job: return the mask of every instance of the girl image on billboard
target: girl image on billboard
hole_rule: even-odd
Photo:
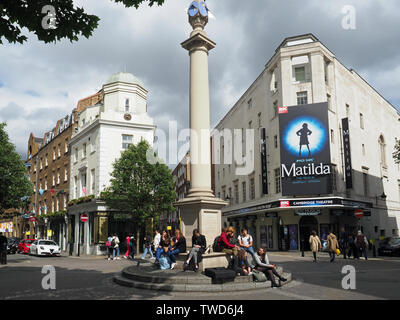
[[[300,138],[299,147],[299,157],[301,157],[301,152],[303,144],[304,146],[305,144],[307,148],[309,153],[309,157],[311,156],[311,152],[310,150],[308,136],[312,134],[312,132],[313,131],[309,130],[308,125],[307,123],[303,123],[302,128],[296,132],[297,136],[301,137]]]

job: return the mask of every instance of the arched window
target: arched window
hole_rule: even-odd
[[[379,144],[381,160],[381,165],[386,166],[386,147],[385,140],[382,134],[379,138]]]

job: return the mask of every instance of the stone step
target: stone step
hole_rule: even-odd
[[[152,283],[133,280],[126,278],[120,275],[116,275],[114,278],[114,282],[120,285],[141,289],[163,291],[186,292],[221,292],[244,291],[260,289],[271,289],[271,285],[270,281],[263,282],[259,283],[253,281],[245,283],[239,283],[233,282],[221,284],[191,284],[193,283],[182,284]],[[284,285],[288,283],[293,279],[290,273],[283,273],[283,276],[289,280],[281,285]]]

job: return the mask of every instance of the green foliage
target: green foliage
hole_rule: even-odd
[[[400,162],[400,140],[396,139],[395,150],[394,154],[393,152],[393,157],[395,161],[396,164],[399,164]]]
[[[130,146],[113,165],[114,169],[111,175],[111,185],[102,195],[109,207],[131,215],[132,220],[140,224],[144,224],[150,217],[157,221],[161,213],[168,212],[175,209],[172,205],[175,198],[175,193],[172,174],[169,168],[158,159],[158,162],[154,164],[149,163],[146,156],[148,151],[154,154],[147,142],[141,141],[139,144]]]
[[[25,196],[31,196],[33,192],[33,187],[25,174],[26,170],[24,165],[19,155],[15,150],[15,146],[9,141],[9,137],[5,130],[6,124],[4,123],[0,123],[0,214],[6,209],[23,207],[26,204],[20,199]]]
[[[83,8],[74,7],[74,0],[0,0],[0,45],[3,37],[10,43],[23,43],[27,40],[26,36],[22,34],[22,28],[26,28],[29,32],[33,32],[37,36],[39,40],[48,43],[63,39],[67,39],[71,41],[78,41],[78,36],[90,37],[98,26],[100,18],[95,15],[91,15],[86,13]],[[42,20],[46,17],[47,13],[42,13],[42,8],[47,5],[52,5],[55,9],[57,29],[46,29],[42,27]],[[165,0],[111,0],[117,3],[121,3],[128,7],[133,7],[137,8],[144,2],[149,2],[149,7],[155,3],[159,5],[163,4]]]

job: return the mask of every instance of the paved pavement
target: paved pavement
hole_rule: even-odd
[[[269,253],[271,262],[284,267],[284,270],[292,273],[295,280],[282,288],[242,292],[222,293],[179,293],[159,292],[122,287],[112,282],[112,276],[127,266],[132,265],[132,261],[126,260],[107,261],[104,257],[85,256],[81,257],[35,257],[24,255],[8,255],[9,264],[5,266],[0,266],[0,300],[29,299],[64,299],[68,300],[85,299],[104,299],[109,300],[118,299],[160,299],[164,300],[177,299],[210,300],[218,299],[225,300],[288,300],[341,299],[400,299],[400,258],[372,258],[367,261],[338,258],[334,264],[329,263],[327,254],[321,254],[320,261],[316,264],[312,263],[310,254],[306,253],[306,257],[302,258],[298,252],[292,253]],[[356,290],[343,290],[341,285],[344,276],[341,272],[344,265],[353,265],[356,270]],[[55,267],[56,273],[56,290],[44,290],[41,285],[44,276],[41,272],[44,265],[51,265]]]

